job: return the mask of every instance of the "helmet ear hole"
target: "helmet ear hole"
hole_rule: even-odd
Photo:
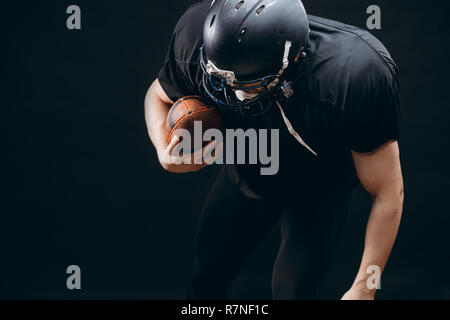
[[[256,11],[256,15],[258,15],[265,9],[265,5],[263,5],[259,7]]]
[[[236,6],[235,9],[238,10],[244,5],[244,1],[240,1]]]
[[[210,27],[212,27],[215,21],[216,15],[214,15],[211,20],[210,25]]]

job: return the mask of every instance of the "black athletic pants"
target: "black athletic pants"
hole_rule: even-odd
[[[351,189],[338,190],[333,194],[312,205],[300,203],[294,207],[285,207],[279,203],[247,198],[232,181],[224,167],[219,175],[205,203],[196,234],[195,253],[195,260],[188,284],[188,299],[225,299],[228,290],[248,256],[272,230],[281,214],[281,245],[274,266],[272,278],[272,291],[274,299],[314,299],[318,284],[331,263],[333,252],[338,242],[345,220],[348,209]]]

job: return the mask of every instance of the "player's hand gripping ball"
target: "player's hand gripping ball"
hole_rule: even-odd
[[[209,129],[222,129],[222,121],[221,116],[217,108],[213,106],[209,106],[206,101],[199,96],[186,96],[175,102],[169,111],[166,120],[166,131],[169,144],[160,158],[160,161],[166,170],[177,173],[197,171],[206,166],[213,163],[217,157],[221,155],[223,151],[223,142],[215,141],[204,141],[203,136],[204,132]],[[191,141],[189,148],[186,148],[186,142],[183,147],[190,150],[182,149],[182,152],[178,152],[177,146],[184,138],[177,129],[185,129],[189,133]],[[201,132],[195,136],[194,127],[197,121],[201,121]],[[202,148],[194,149],[194,140],[200,139]]]
[[[220,113],[216,107],[207,105],[207,102],[200,96],[186,96],[175,102],[169,111],[166,120],[166,129],[168,133],[168,142],[171,142],[176,129],[185,129],[190,133],[191,139],[191,146],[193,149],[194,143],[194,139],[202,138],[202,146],[208,145],[208,141],[203,141],[203,134],[206,130],[214,128],[219,130],[222,129],[222,121]],[[201,121],[202,133],[201,131],[202,137],[194,137],[194,121]]]

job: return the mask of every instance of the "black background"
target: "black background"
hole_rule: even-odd
[[[211,167],[194,174],[175,175],[164,172],[158,164],[155,152],[146,133],[143,102],[146,91],[156,75],[163,60],[173,27],[186,8],[195,1],[182,0],[120,1],[35,1],[30,3],[7,1],[1,2],[2,47],[1,51],[2,123],[2,181],[0,231],[0,299],[80,298],[163,299],[183,297],[184,283],[193,259],[193,236],[201,205],[219,168]],[[401,152],[406,192],[404,216],[396,244],[382,281],[382,288],[376,296],[381,299],[450,299],[450,250],[448,194],[450,181],[449,125],[450,108],[447,99],[449,89],[448,30],[444,1],[418,1],[304,0],[307,12],[365,28],[366,8],[373,3],[382,9],[382,30],[372,31],[387,47],[400,68],[404,114],[402,126]],[[336,299],[348,289],[358,268],[363,246],[365,224],[370,210],[370,198],[358,188],[334,264],[319,289],[320,298]],[[250,258],[230,291],[230,298],[270,298],[270,280],[272,264],[279,244],[277,229]],[[72,264],[80,265],[82,272],[82,291],[69,291],[66,287],[66,267]],[[82,30],[72,32],[66,28],[66,8],[72,4],[80,5],[82,13]]]

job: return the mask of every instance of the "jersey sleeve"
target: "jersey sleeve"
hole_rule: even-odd
[[[366,153],[371,152],[390,140],[398,140],[400,136],[399,124],[401,115],[401,103],[399,87],[398,70],[396,66],[387,63],[381,66],[375,64],[370,66],[366,69],[361,71],[361,76],[355,79],[348,91],[347,101],[344,107],[344,135],[346,142],[350,149],[357,152]]]
[[[198,58],[197,47],[199,47],[201,31],[198,21],[198,10],[193,10],[196,8],[190,8],[184,14],[178,22],[172,34],[170,42],[164,62],[158,74],[158,79],[163,89],[171,100],[175,101],[184,96],[198,94],[200,69],[201,69],[196,59]]]

